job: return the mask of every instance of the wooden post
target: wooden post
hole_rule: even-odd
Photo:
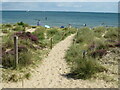
[[[52,50],[52,45],[53,39],[52,37],[50,40],[50,47]]]
[[[15,63],[15,69],[17,67],[18,63],[18,37],[16,36],[14,36],[14,51]]]

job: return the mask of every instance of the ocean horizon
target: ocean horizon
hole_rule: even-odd
[[[5,11],[0,11],[0,12],[2,15],[2,21],[0,21],[4,24],[5,23],[9,23],[13,24],[18,22],[22,22],[21,21],[29,24],[30,25],[36,25],[38,20],[40,20],[40,22],[42,26],[47,25],[52,26],[50,27],[58,26],[56,27],[65,26],[65,27],[68,26],[70,24],[74,27],[82,27],[84,23],[85,24],[89,27],[101,26],[102,25],[115,27],[118,26],[118,13],[102,12],[85,12],[69,11],[28,11],[30,10],[26,11],[16,11],[18,10],[14,11],[10,10],[11,11],[3,10]]]

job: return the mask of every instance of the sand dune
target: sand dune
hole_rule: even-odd
[[[63,75],[68,74],[70,70],[64,58],[65,54],[65,53],[69,48],[72,42],[72,40],[74,36],[74,34],[70,35],[72,36],[69,36],[64,40],[55,45],[51,51],[50,52],[47,58],[44,59],[42,64],[37,68],[36,69],[34,73],[31,75],[33,75],[31,79],[29,80],[24,80],[23,82],[11,83],[3,83],[5,89],[6,88],[100,88],[115,87],[115,86],[111,84],[113,83],[109,83],[109,84],[102,80],[93,80],[95,81],[87,80],[75,80],[71,78],[64,77]]]

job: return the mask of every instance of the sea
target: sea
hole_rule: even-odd
[[[72,27],[77,27],[77,28],[85,26],[83,25],[85,24],[89,27],[93,27],[100,26],[102,25],[115,27],[118,26],[118,13],[106,13],[90,12],[75,12],[59,11],[0,11],[0,14],[2,14],[2,23],[10,23],[15,24],[13,23],[21,22],[21,21],[29,24],[30,25],[37,25],[38,20],[42,26],[47,25],[49,25],[51,27],[58,27],[63,26],[67,27],[70,23]]]

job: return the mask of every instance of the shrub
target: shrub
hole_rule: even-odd
[[[19,59],[19,65],[22,66],[26,66],[31,64],[32,62],[32,55],[30,51],[27,50],[29,49],[25,48],[27,47],[21,46],[18,48],[19,53],[18,57],[19,55],[18,61]],[[8,67],[14,67],[14,59],[15,61],[14,56],[14,49],[9,50],[11,51],[5,52],[2,56],[2,65],[7,68]]]
[[[24,31],[24,28],[21,26],[14,26],[16,27],[12,29],[15,31]]]
[[[19,66],[23,66],[24,67],[28,66],[33,63],[32,56],[32,55],[31,51],[26,51],[28,52],[23,52],[19,53]]]
[[[21,22],[18,22],[17,25],[24,27],[28,27],[29,25],[25,23]]]
[[[102,57],[102,56],[107,54],[107,51],[102,49],[101,50],[97,50],[92,52],[91,55],[92,57],[96,58],[97,56]]]
[[[19,46],[18,47],[18,52],[27,52],[28,50],[26,46],[21,46],[23,45]]]
[[[17,82],[18,80],[18,75],[14,74],[12,76],[11,74],[11,78],[10,76],[8,81]]]
[[[23,39],[30,39],[31,41],[38,42],[38,37],[34,35],[29,32],[18,32],[14,34]]]
[[[102,72],[106,69],[100,65],[94,61],[95,60],[88,58],[90,59],[86,60],[81,58],[80,57],[76,64],[76,67],[74,68],[72,68],[71,73],[73,73],[73,78],[80,79],[88,79],[92,77],[95,73]]]
[[[31,75],[31,73],[27,73],[23,76],[27,79],[30,79]]]
[[[8,48],[12,48],[13,46],[13,39],[12,35],[7,35],[9,36],[4,36],[3,41],[2,39],[3,47],[5,47],[7,49]]]
[[[120,42],[116,43],[115,44],[116,47],[120,47]]]
[[[94,27],[94,32],[99,33],[103,33],[107,30],[106,27],[96,27],[95,29]]]
[[[96,48],[96,44],[94,42],[88,46],[88,50],[95,50]]]
[[[51,29],[53,30],[47,30],[47,33],[48,37],[52,37],[54,35],[58,33],[58,30],[54,28]]]
[[[78,34],[76,36],[76,41],[77,43],[86,42],[86,43],[89,42],[93,41],[94,37],[94,32],[88,28],[86,27],[84,28],[83,28],[79,30],[78,29]]]
[[[12,25],[10,24],[5,24],[4,28],[5,27],[12,27]]]
[[[74,58],[75,60],[75,58],[79,58],[79,55],[83,54],[82,53],[79,47],[80,46],[72,45],[68,51],[67,52],[66,57],[65,55],[66,60],[68,63],[75,62]]]
[[[2,65],[7,68],[8,67],[13,67],[14,65],[14,55],[10,53],[6,53],[8,54],[4,54],[2,57]]]
[[[73,76],[71,76],[72,78],[81,79],[87,79],[93,76],[95,73],[104,71],[104,67],[98,64],[95,60],[96,59],[94,59],[91,57],[85,56],[87,57],[83,58],[82,53],[82,46],[80,49],[79,46],[73,46],[71,47],[70,47],[69,51],[68,49],[65,59],[66,57],[66,60],[70,66],[71,68],[71,73],[69,73]]]
[[[5,33],[9,33],[10,31],[11,30],[3,29],[2,28],[2,32]]]
[[[107,46],[108,42],[106,42],[104,38],[98,38],[93,41],[95,43],[96,49],[97,50],[103,49],[107,49],[108,47]]]
[[[26,34],[27,33],[20,31],[22,32],[17,32],[14,34],[23,39],[25,38],[26,40],[28,38]]]
[[[44,28],[43,30],[42,30],[38,28],[34,31],[36,32],[33,32],[34,35],[38,37],[39,41],[46,39],[45,38],[44,34],[45,32]]]
[[[35,42],[39,41],[38,40],[37,36],[33,35],[32,35],[28,38]]]
[[[109,28],[107,33],[106,33],[104,37],[107,38],[108,38],[112,40],[118,39],[117,38],[118,34],[118,30],[115,28]]]
[[[116,47],[115,46],[111,44],[108,44],[107,47],[112,48]]]

